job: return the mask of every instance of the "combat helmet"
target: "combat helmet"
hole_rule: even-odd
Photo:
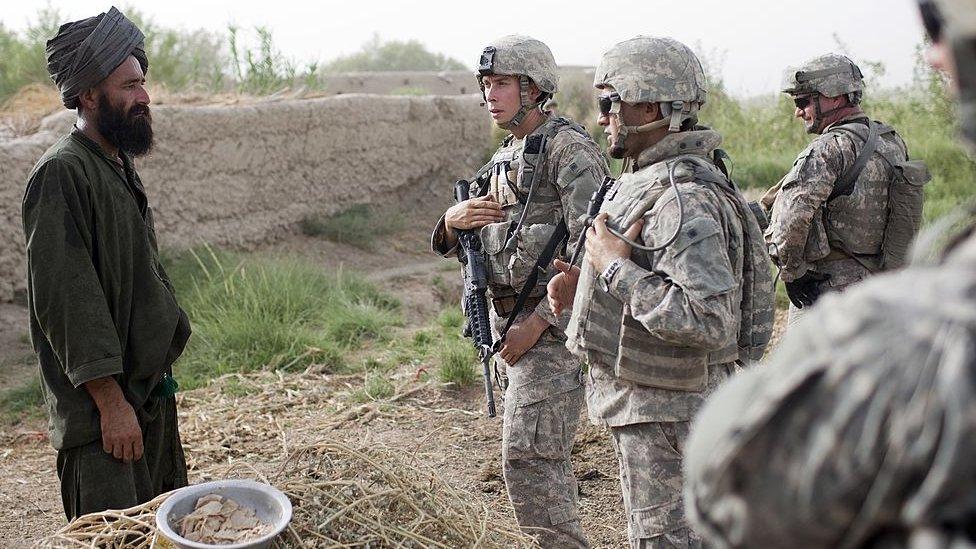
[[[959,107],[959,125],[961,134],[971,152],[976,150],[976,0],[918,0],[922,21],[929,38],[936,43],[945,42],[945,46],[951,50],[955,68]]]
[[[521,124],[526,114],[534,108],[540,108],[558,89],[558,76],[556,64],[550,49],[543,42],[527,36],[519,35],[507,35],[494,40],[483,49],[479,62],[477,76],[484,97],[483,77],[489,75],[501,75],[518,76],[521,93],[521,108],[511,120],[501,126],[508,130]],[[535,83],[542,93],[537,97],[529,97],[530,81]]]
[[[600,89],[613,88],[612,93],[604,97],[610,101],[608,113],[618,115],[621,101],[630,104],[654,102],[660,105],[662,116],[660,120],[639,126],[621,126],[616,146],[622,147],[628,133],[641,133],[667,126],[669,131],[676,132],[687,126],[686,122],[696,123],[698,110],[706,101],[705,75],[699,60],[692,50],[677,40],[664,37],[639,36],[616,44],[604,53],[594,75],[594,87]]]
[[[802,95],[808,95],[818,93],[827,97],[837,97],[846,94],[852,105],[859,102],[864,89],[863,75],[859,67],[850,59],[843,55],[829,53],[812,59],[797,67],[791,67],[786,69],[783,76],[782,92],[795,96]]]

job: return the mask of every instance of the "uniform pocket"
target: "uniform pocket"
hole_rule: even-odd
[[[483,249],[486,256],[486,266],[488,270],[489,281],[494,285],[501,286],[510,286],[508,263],[510,259],[504,248],[508,233],[509,221],[487,225],[481,229],[480,234]]]
[[[531,225],[525,225],[520,229],[514,254],[509,261],[510,271],[510,284],[517,289],[521,289],[531,274],[541,254],[555,230],[555,226],[550,224],[535,224]],[[548,271],[549,265],[543,266]],[[546,281],[545,276],[539,280]]]
[[[631,510],[631,523],[633,527],[634,539],[651,542],[647,545],[638,545],[642,547],[688,547],[688,531],[684,519],[683,502],[679,499],[650,507]]]
[[[571,450],[573,437],[578,426],[580,409],[582,404],[582,388],[577,371],[572,371],[529,383],[514,389],[511,403],[513,410],[509,423],[509,434],[507,448],[507,460],[540,459],[564,459]]]

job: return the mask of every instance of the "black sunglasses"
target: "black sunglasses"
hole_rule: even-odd
[[[813,95],[806,95],[808,96],[794,97],[793,100],[796,108],[801,109],[805,109],[812,101],[814,97]]]
[[[609,115],[614,102],[620,102],[620,96],[615,92],[611,92],[609,93],[600,95],[598,98],[598,103],[601,115],[605,116]]]

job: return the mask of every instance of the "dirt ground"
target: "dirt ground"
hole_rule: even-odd
[[[511,513],[500,474],[501,419],[487,419],[483,412],[483,394],[478,386],[459,391],[432,381],[420,381],[424,370],[434,371],[434,364],[401,365],[391,374],[398,393],[411,392],[394,403],[354,404],[349,395],[362,384],[362,376],[311,373],[280,376],[267,372],[233,380],[236,389],[248,384],[262,388],[259,396],[239,396],[228,388],[232,380],[220,379],[209,387],[181,394],[181,429],[190,467],[190,482],[199,482],[221,477],[229,465],[244,463],[269,476],[290,451],[323,437],[352,444],[373,444],[395,448],[406,457],[433,466],[451,484],[472,494],[492,508]],[[340,267],[360,272],[401,299],[406,323],[400,330],[411,330],[424,324],[440,310],[443,298],[433,282],[436,276],[453,283],[457,264],[432,256],[427,250],[427,231],[436,211],[413,211],[403,230],[368,251],[298,234],[263,251],[274,254],[297,255],[314,261],[329,271]],[[64,525],[55,466],[55,451],[50,447],[43,420],[31,420],[7,427],[0,434],[0,504],[7,512],[0,514],[0,547],[22,547]],[[622,510],[617,463],[606,431],[584,420],[573,449],[573,466],[579,480],[581,517],[593,547],[621,547],[626,545],[626,521]],[[34,368],[26,338],[26,315],[22,307],[3,304],[0,308],[0,388],[7,387]],[[346,418],[336,427],[336,416]]]

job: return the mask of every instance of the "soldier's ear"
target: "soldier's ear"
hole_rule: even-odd
[[[529,84],[528,88],[529,92],[529,97],[538,98],[542,92],[540,88],[536,84],[533,80],[529,79]]]
[[[662,116],[660,105],[655,102],[646,102],[638,105],[643,124],[650,123],[659,120]]]

